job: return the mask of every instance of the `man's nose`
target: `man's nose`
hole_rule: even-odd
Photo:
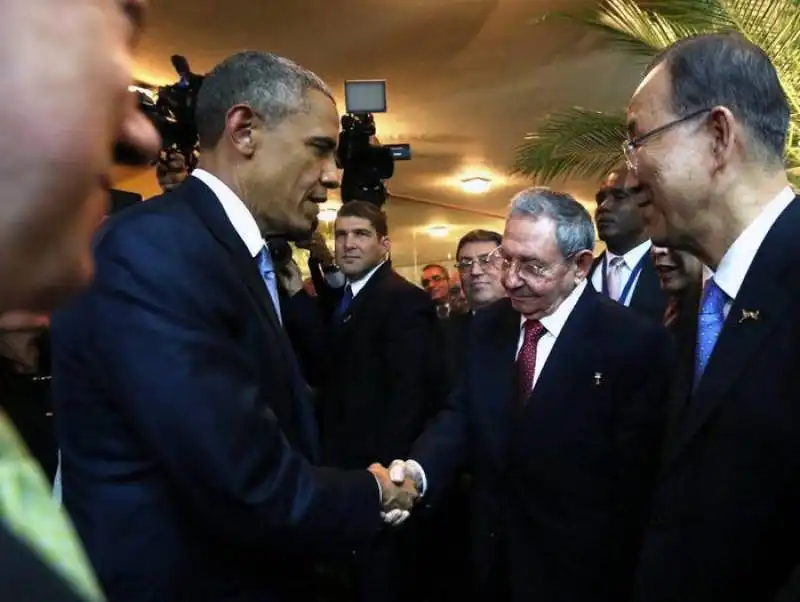
[[[474,276],[483,274],[485,272],[484,267],[478,259],[472,262],[469,271],[470,275]]]
[[[320,179],[320,183],[327,189],[335,189],[339,188],[340,184],[339,171],[336,165],[335,159],[331,157],[326,163],[323,169]]]

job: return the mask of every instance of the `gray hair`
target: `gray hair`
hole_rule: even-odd
[[[556,243],[564,258],[573,256],[583,251],[592,251],[595,243],[595,231],[591,216],[585,207],[567,193],[559,192],[543,187],[531,187],[520,192],[512,199],[509,217],[521,216],[535,219],[546,218],[552,219],[556,226]]]
[[[224,133],[226,113],[237,104],[247,104],[264,119],[270,128],[292,114],[307,110],[307,92],[312,89],[321,92],[333,100],[333,94],[327,85],[315,74],[290,60],[271,53],[255,51],[243,51],[228,58],[218,65],[207,75],[199,91],[195,113],[197,129],[201,147],[207,149],[215,147]]]

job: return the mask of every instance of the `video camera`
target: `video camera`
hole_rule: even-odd
[[[180,55],[173,55],[170,60],[179,77],[178,83],[167,86],[159,87],[154,97],[142,91],[138,91],[140,109],[155,126],[162,138],[162,155],[171,151],[179,152],[183,155],[190,170],[195,166],[197,160],[196,149],[198,141],[195,116],[196,99],[205,76],[194,74],[191,70],[187,59]],[[115,160],[119,163],[131,165],[142,165],[143,159],[135,150],[119,144],[115,150]]]
[[[341,187],[341,199],[343,204],[356,199],[382,206],[387,198],[385,182],[394,175],[394,160],[411,160],[411,150],[409,144],[382,145],[377,142],[373,113],[386,112],[386,81],[350,80],[345,82],[345,101],[347,114],[342,117],[337,154],[338,163],[343,172]]]

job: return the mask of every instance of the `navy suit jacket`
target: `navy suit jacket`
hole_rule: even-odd
[[[368,543],[381,527],[379,495],[374,477],[365,470],[348,472],[311,466],[319,450],[309,393],[253,258],[231,225],[215,195],[200,181],[191,177],[175,191],[127,209],[107,222],[96,240],[96,278],[88,291],[52,319],[53,393],[63,460],[64,500],[111,602],[147,602],[299,599],[299,555],[332,549],[337,551]]]
[[[535,600],[542,602],[625,601],[632,581],[641,533],[645,525],[666,414],[666,384],[671,346],[666,331],[587,287],[558,337],[524,411],[516,408],[516,355],[521,319],[506,299],[474,315],[461,378],[447,405],[414,446],[411,457],[419,461],[427,476],[426,501],[434,504],[460,465],[467,464],[472,474],[472,526],[473,572],[480,584],[488,579],[490,568],[497,565],[514,601]]]
[[[692,331],[677,370],[671,399],[673,423],[638,573],[636,598],[638,602],[747,602],[771,600],[788,579],[792,569],[800,562],[800,390],[797,385],[800,360],[800,202],[796,198],[774,223],[755,256],[730,311],[703,376],[695,388],[692,379],[696,333]],[[743,310],[757,312],[757,318],[744,318]]]
[[[659,277],[649,251],[648,252],[644,264],[631,296],[629,307],[644,317],[657,323],[662,323],[667,307],[668,296],[662,291]],[[595,270],[602,270],[602,263],[605,255],[605,251],[595,259],[588,277],[591,281]]]

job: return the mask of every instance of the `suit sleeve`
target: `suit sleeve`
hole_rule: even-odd
[[[665,330],[658,328],[648,328],[641,350],[640,361],[631,366],[629,373],[633,381],[634,393],[627,396],[626,404],[620,408],[616,423],[615,450],[615,498],[620,511],[615,514],[621,519],[617,530],[620,544],[618,566],[625,570],[635,566],[643,531],[647,523],[660,463],[660,454],[666,429],[669,377],[675,350]],[[630,584],[633,578],[632,573],[620,577],[618,584]],[[630,592],[619,592],[622,597]]]
[[[470,463],[470,445],[466,396],[466,386],[463,379],[450,394],[444,407],[429,424],[414,444],[409,458],[417,462],[424,472],[425,488],[424,494],[426,502],[430,505],[435,504],[438,498],[449,489],[460,470]]]
[[[408,455],[412,443],[421,432],[432,413],[432,395],[434,391],[437,367],[442,358],[436,352],[437,333],[437,320],[434,309],[427,296],[416,290],[397,295],[390,307],[383,349],[383,362],[385,390],[388,398],[384,406],[387,412],[381,450],[385,462]]]
[[[367,470],[347,471],[314,467],[288,445],[274,413],[259,402],[261,365],[236,340],[236,303],[219,301],[229,299],[231,283],[223,277],[228,273],[219,252],[180,244],[181,237],[160,224],[147,222],[148,230],[127,225],[109,232],[97,250],[97,274],[91,293],[94,330],[103,338],[96,343],[115,402],[145,447],[186,501],[186,508],[224,536],[252,544],[268,544],[291,549],[346,549],[369,542],[380,528],[380,494],[375,478]]]

